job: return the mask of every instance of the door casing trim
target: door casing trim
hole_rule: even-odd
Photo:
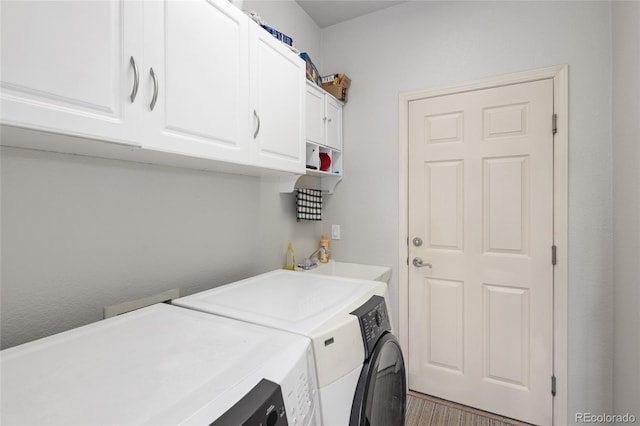
[[[568,227],[568,124],[568,64],[516,73],[443,87],[400,93],[399,98],[399,235],[399,339],[404,355],[407,372],[409,368],[408,348],[409,314],[408,288],[409,284],[408,247],[409,236],[408,231],[408,117],[409,103],[415,100],[547,79],[553,79],[553,108],[557,118],[557,131],[554,136],[554,166],[553,235],[557,262],[553,271],[554,288],[553,293],[553,373],[556,378],[556,394],[553,400],[553,424],[557,426],[567,426],[568,388],[567,384],[568,376],[567,360],[568,356]],[[549,378],[549,392],[551,392],[551,378]]]

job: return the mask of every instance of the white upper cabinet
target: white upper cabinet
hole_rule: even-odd
[[[338,181],[342,180],[343,172],[342,139],[342,128],[343,104],[331,95],[311,82],[306,82],[306,132],[305,155],[305,166],[307,175],[317,176],[321,178],[321,190],[332,193]],[[290,188],[283,186],[285,192]]]
[[[142,131],[137,122],[140,112],[131,101],[132,95],[140,97],[140,90],[136,91],[136,69],[141,73],[142,48],[141,3],[125,1],[3,1],[1,5],[1,90],[2,124],[85,137],[107,139],[111,141],[136,144]]]
[[[254,162],[260,166],[303,174],[305,173],[304,157],[305,123],[305,62],[265,30],[251,22],[250,27],[251,111],[253,125],[251,135],[253,147]]]
[[[80,137],[70,149],[65,142],[51,142],[54,138],[43,137],[37,148],[142,161],[253,174],[258,170],[268,169],[304,174],[305,65],[303,60],[226,0],[160,1],[114,0],[107,1],[3,1],[1,5],[2,41],[1,85],[2,125]],[[103,149],[107,144],[82,142],[87,139],[134,145],[142,150]],[[13,136],[7,144],[32,146]]]
[[[157,150],[205,158],[244,163],[248,162],[249,122],[248,110],[249,88],[248,43],[248,20],[241,11],[226,1],[155,1],[144,3],[145,53],[145,68],[142,72],[142,83],[147,95],[144,101],[146,134],[143,146]]]
[[[306,141],[321,145],[325,145],[325,124],[326,120],[325,109],[325,99],[326,93],[321,89],[312,83],[307,83],[307,90],[306,109],[307,113],[306,118]]]
[[[342,120],[343,110],[343,104],[332,96],[328,94],[325,97],[326,129],[326,144],[327,146],[336,150],[342,150],[343,126]]]
[[[306,126],[307,130],[306,137],[307,142],[316,144],[326,146],[339,151],[342,149],[342,118],[343,104],[332,96],[314,84],[308,81],[306,92],[306,109],[307,113],[306,120]]]

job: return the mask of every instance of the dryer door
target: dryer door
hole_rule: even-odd
[[[403,426],[405,419],[406,395],[406,378],[403,357],[398,341],[391,333],[385,333],[377,342],[371,356],[364,364],[357,387],[351,411],[350,426]]]

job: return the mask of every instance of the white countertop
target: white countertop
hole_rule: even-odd
[[[390,267],[352,263],[340,262],[331,260],[327,263],[318,263],[318,266],[309,270],[303,272],[313,274],[337,276],[342,277],[384,282],[388,283],[391,273]]]

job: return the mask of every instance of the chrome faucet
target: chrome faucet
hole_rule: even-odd
[[[309,270],[314,268],[318,266],[318,263],[313,261],[314,256],[317,260],[318,259],[318,255],[321,251],[326,250],[325,247],[321,247],[314,251],[309,257],[304,259],[303,263],[298,265],[301,268],[305,270]]]

